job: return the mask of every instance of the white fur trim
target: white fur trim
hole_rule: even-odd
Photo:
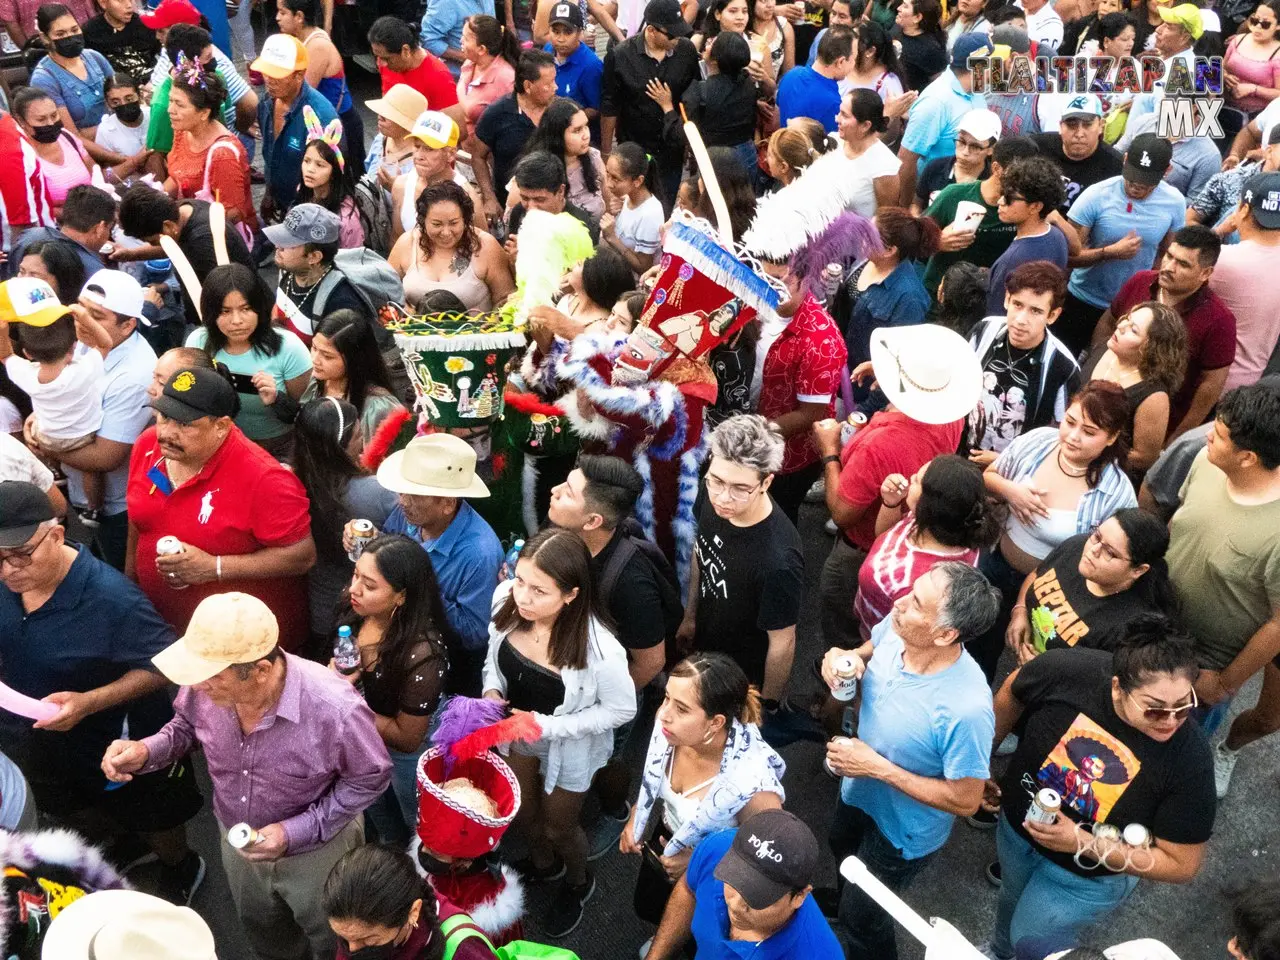
[[[584,417],[578,406],[576,394],[572,391],[561,399],[560,404],[568,420],[576,433],[580,438],[597,440],[608,443],[612,446],[611,442],[613,431],[609,420],[602,416],[596,415]]]
[[[469,914],[474,922],[491,937],[497,937],[522,918],[524,911],[524,889],[520,876],[505,863],[499,867],[506,884],[494,897],[471,908]]]

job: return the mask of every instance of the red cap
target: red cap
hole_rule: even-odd
[[[188,0],[163,0],[154,11],[141,13],[138,17],[146,27],[153,30],[166,29],[178,24],[199,25],[201,20],[201,12]]]

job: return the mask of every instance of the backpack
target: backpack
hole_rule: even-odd
[[[657,544],[647,538],[634,518],[627,518],[618,526],[622,536],[602,572],[597,586],[606,608],[622,572],[635,553],[641,553],[656,570],[667,640],[673,640],[684,614],[682,594],[676,572]]]
[[[392,214],[389,195],[377,182],[374,176],[366,175],[357,181],[354,194],[355,205],[364,233],[366,247],[384,256],[389,256],[391,244],[391,234]]]
[[[452,960],[460,944],[467,939],[478,938],[501,960],[580,960],[577,954],[564,948],[525,941],[514,941],[495,948],[484,932],[476,926],[473,920],[466,914],[455,914],[442,922],[440,928],[446,939],[442,960]]]
[[[341,278],[345,277],[369,307],[371,317],[376,317],[381,309],[389,303],[404,303],[403,283],[400,276],[384,257],[367,247],[340,249],[334,259],[334,270],[322,280],[316,294],[313,308],[315,316],[325,316],[328,297]]]

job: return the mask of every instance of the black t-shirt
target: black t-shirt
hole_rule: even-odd
[[[947,67],[947,58],[945,49],[936,38],[928,34],[909,36],[903,33],[900,28],[894,27],[893,38],[901,43],[900,63],[902,67],[902,78],[907,88],[918,92],[922,90]]]
[[[1127,622],[1136,616],[1156,609],[1143,593],[1140,581],[1134,588],[1105,597],[1094,595],[1077,569],[1090,535],[1079,534],[1062,542],[1038,565],[1024,603],[1030,620],[1033,639],[1040,650],[1049,650],[1075,646],[1112,652]]]
[[[178,244],[187,257],[198,280],[203,284],[209,274],[217,265],[209,219],[209,203],[201,200],[186,200],[179,206],[190,206],[193,212],[178,236]],[[230,222],[226,224],[225,237],[228,256],[231,262],[243,264],[256,272],[256,265],[249,250],[238,232]],[[200,324],[199,315],[184,286],[183,295],[188,323]]]
[[[775,503],[769,517],[752,527],[739,527],[718,516],[704,494],[701,499],[694,557],[699,576],[695,642],[697,650],[726,652],[742,667],[751,683],[762,687],[768,644],[767,632],[797,624],[804,590],[804,563],[801,539],[793,524]]]
[[[492,155],[490,169],[494,189],[500,204],[506,204],[507,188],[517,158],[537,126],[518,107],[516,95],[512,93],[493,102],[482,114],[475,128],[475,136],[487,146]]]
[[[1210,839],[1216,806],[1213,763],[1207,739],[1195,722],[1184,722],[1169,741],[1157,742],[1123,721],[1116,714],[1112,697],[1112,654],[1096,650],[1052,650],[1023,665],[1012,685],[1012,694],[1024,708],[1019,745],[1001,782],[1003,812],[1016,832],[1035,846],[1023,825],[1032,792],[1051,787],[1062,796],[1062,812],[1079,823],[1110,823],[1122,829],[1133,822],[1146,827],[1153,837],[1179,844],[1200,844]],[[1037,848],[1039,853],[1063,868],[1083,876],[1098,876],[1100,871],[1079,869],[1070,855]]]
[[[1026,429],[1027,411],[1037,406],[1041,381],[1040,353],[1041,345],[1025,350],[1012,347],[1007,340],[1007,333],[995,338],[983,361],[983,387],[979,403],[969,415],[965,438],[967,449],[1001,452]]]
[[[717,401],[705,410],[704,415],[709,425],[713,428],[731,416],[752,412],[751,387],[755,372],[757,339],[747,337],[744,329],[730,341],[714,347],[709,354],[709,361],[718,385]]]
[[[128,74],[138,83],[147,83],[161,48],[153,30],[146,27],[137,15],[133,16],[122,30],[117,31],[106,19],[105,14],[99,14],[86,22],[82,28],[86,47],[103,54],[116,72]]]
[[[1123,166],[1123,156],[1106,142],[1100,142],[1094,153],[1084,160],[1076,161],[1067,157],[1063,151],[1061,135],[1057,133],[1040,133],[1033,136],[1033,140],[1044,154],[1058,165],[1062,173],[1063,183],[1066,190],[1066,200],[1060,211],[1064,216],[1082,191],[1087,187],[1120,174]]]
[[[616,638],[627,650],[648,649],[665,642],[666,630],[659,573],[644,553],[637,549],[623,567],[609,595],[603,599],[616,628]],[[617,548],[618,542],[625,535],[620,531],[615,531],[614,536],[601,552],[592,558],[591,563],[596,582],[600,583],[603,574]]]

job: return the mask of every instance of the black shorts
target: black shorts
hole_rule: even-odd
[[[184,825],[200,811],[203,801],[192,762],[189,756],[168,767],[143,775],[135,776],[129,783],[105,786],[102,777],[95,782],[56,780],[41,777],[38,772],[29,782],[41,814],[59,820],[74,820],[81,811],[93,810],[107,817],[125,832],[152,834]]]

